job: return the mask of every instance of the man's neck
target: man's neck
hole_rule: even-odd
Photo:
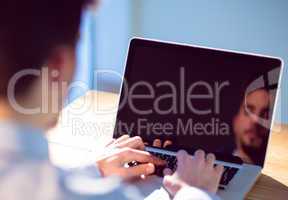
[[[39,116],[35,115],[28,115],[22,114],[14,110],[10,105],[7,99],[0,98],[0,120],[3,121],[11,121],[23,124],[25,124],[33,126],[37,128],[45,129],[45,126],[42,119]]]
[[[6,100],[0,98],[0,120],[7,120],[13,118],[13,114],[14,115],[11,109],[11,108]]]

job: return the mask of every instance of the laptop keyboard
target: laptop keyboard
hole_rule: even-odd
[[[166,161],[167,163],[167,165],[162,167],[157,167],[155,173],[158,176],[163,177],[163,169],[165,168],[169,168],[173,171],[175,171],[177,167],[177,160],[175,156],[164,154],[152,152],[149,152],[152,154],[161,159]],[[240,169],[232,167],[224,166],[224,170],[223,174],[221,178],[220,185],[219,189],[225,189],[225,185],[226,187],[238,171]]]

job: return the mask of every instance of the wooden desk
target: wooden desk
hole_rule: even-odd
[[[269,142],[267,155],[263,173],[255,185],[250,192],[246,198],[250,200],[267,199],[281,200],[288,199],[288,126],[281,125],[283,126],[277,127],[277,132],[272,133],[271,137]]]
[[[62,114],[57,127],[48,133],[48,138],[50,142],[51,160],[57,165],[64,167],[75,167],[92,161],[110,139],[112,135],[114,127],[114,119],[117,111],[118,95],[109,93],[95,92],[90,92],[85,96],[80,98],[63,110]],[[271,200],[269,199],[277,200],[288,199],[288,126],[280,125],[274,127],[277,131],[272,133],[269,145],[265,167],[261,176],[246,198],[250,200]]]

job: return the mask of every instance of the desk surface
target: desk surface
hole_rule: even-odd
[[[52,161],[57,165],[64,167],[74,167],[91,162],[109,141],[113,132],[115,115],[117,111],[118,95],[100,92],[89,92],[86,96],[79,98],[66,108],[62,112],[58,125],[48,134],[48,138],[50,146],[50,156]],[[288,126],[282,125],[276,125],[270,139],[266,161],[263,173],[255,185],[246,197],[250,200],[267,199],[288,199]]]

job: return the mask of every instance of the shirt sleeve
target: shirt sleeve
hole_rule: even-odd
[[[111,177],[105,178],[101,177],[100,173],[96,166],[90,166],[84,168],[71,170],[67,171],[63,170],[62,169],[61,174],[59,179],[62,196],[61,200],[67,199],[72,200],[96,200],[98,199],[113,200],[117,199],[122,200],[137,200],[144,199],[136,188],[129,186],[123,184],[121,179],[117,177]]]
[[[100,173],[97,167],[95,165],[79,169],[66,171],[62,171],[62,175],[60,177],[61,188],[63,199],[76,200],[95,200],[99,199],[112,200],[141,200],[145,199],[141,192],[135,187],[130,185],[124,184],[119,177],[111,177],[103,178]],[[187,187],[182,189],[178,192],[174,198],[174,200],[221,200],[218,196],[193,187]],[[148,200],[170,199],[168,194],[164,195],[165,193],[159,191],[149,196]]]
[[[193,187],[188,187],[181,189],[176,195],[173,200],[220,200],[220,199],[217,195],[203,191],[203,190]]]

